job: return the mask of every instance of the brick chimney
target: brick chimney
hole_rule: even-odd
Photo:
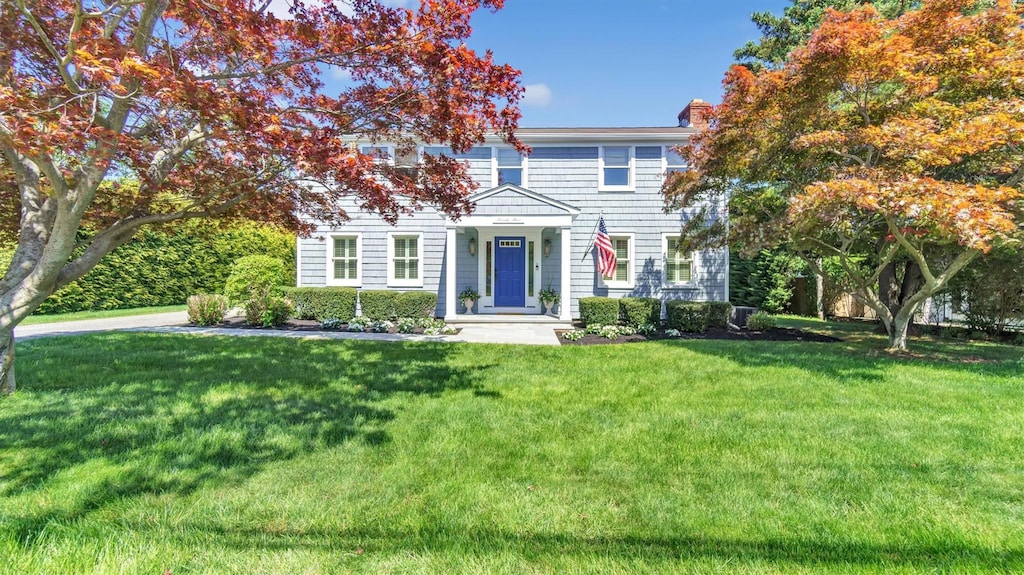
[[[678,115],[679,126],[684,127],[691,127],[700,130],[704,129],[708,127],[708,118],[712,105],[700,99],[693,99]]]

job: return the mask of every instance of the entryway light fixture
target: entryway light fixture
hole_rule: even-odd
[[[468,249],[471,256],[476,256],[477,242],[475,238],[470,238],[468,244]]]
[[[550,239],[545,239],[543,243],[543,253],[545,257],[550,256],[552,249],[552,243]]]

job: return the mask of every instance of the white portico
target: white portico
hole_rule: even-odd
[[[558,309],[558,319],[571,322],[571,250],[573,221],[580,211],[569,205],[513,184],[505,184],[478,193],[468,198],[477,205],[474,214],[446,224],[445,317],[446,321],[455,321],[466,312],[456,297],[460,290],[468,285],[480,293],[475,312],[480,315],[514,314],[526,316],[543,314],[543,307],[539,299],[539,290],[550,287],[557,290],[561,299]]]

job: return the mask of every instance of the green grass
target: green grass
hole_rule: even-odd
[[[72,312],[68,313],[30,316],[19,325],[31,325],[71,321],[88,320],[163,313],[185,311],[186,305],[173,305],[171,306],[160,306],[140,308],[107,310]]]
[[[808,323],[809,328],[845,334],[847,342],[831,344],[688,341],[564,348],[208,337],[123,333],[29,340],[18,344],[19,392],[0,403],[0,573],[652,573],[955,573],[1010,572],[1024,570],[1024,354],[1019,347],[915,341],[918,355],[894,357],[874,350],[885,344],[878,336],[846,324]]]

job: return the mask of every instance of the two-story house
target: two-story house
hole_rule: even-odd
[[[351,222],[340,228],[321,227],[309,237],[297,240],[298,286],[351,286],[363,289],[429,290],[438,294],[437,315],[451,322],[467,312],[456,295],[468,285],[481,294],[474,310],[477,315],[543,314],[539,291],[551,287],[562,296],[556,315],[562,322],[578,317],[578,298],[597,295],[615,297],[636,296],[703,301],[728,300],[728,254],[726,249],[679,253],[676,248],[680,226],[688,217],[687,211],[664,213],[660,189],[667,173],[687,168],[671,147],[685,143],[701,126],[709,104],[694,99],[680,114],[678,127],[636,128],[522,128],[516,135],[533,150],[525,157],[496,138],[455,157],[465,162],[479,189],[470,197],[476,207],[473,214],[456,221],[429,209],[401,219],[395,227],[351,205]],[[593,247],[596,225],[602,216],[618,261],[612,278],[602,277],[597,268],[597,252]],[[420,153],[453,155],[449,148],[421,146]],[[386,145],[373,144],[384,158],[395,152]]]

